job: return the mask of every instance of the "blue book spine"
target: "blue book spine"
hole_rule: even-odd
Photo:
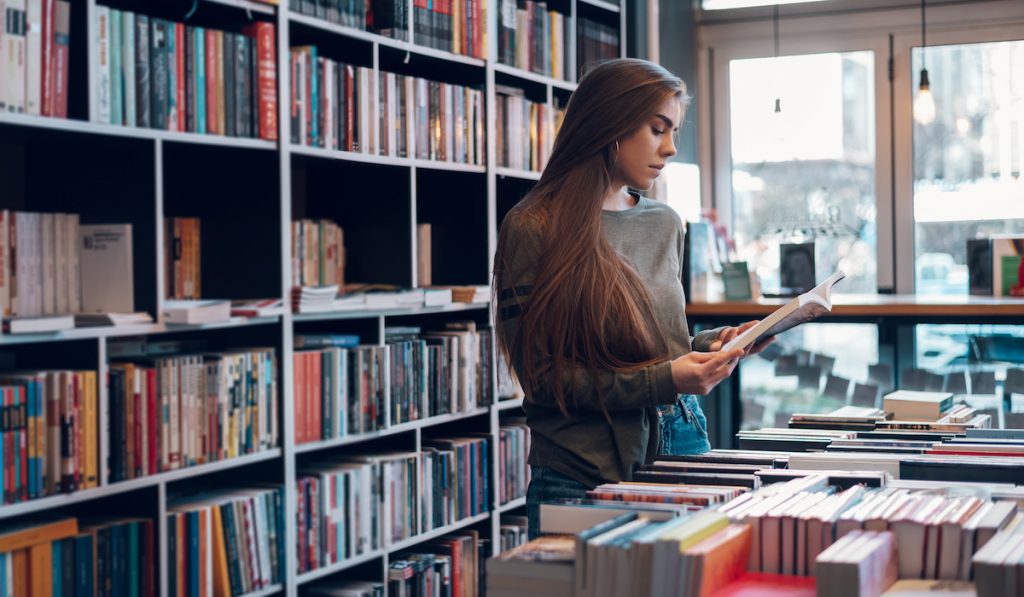
[[[112,597],[128,597],[127,593],[126,548],[126,532],[127,525],[123,524],[118,524],[111,527],[111,557]]]
[[[62,583],[63,577],[63,567],[62,558],[63,550],[61,545],[61,541],[55,541],[51,543],[52,558],[51,556],[52,565],[52,569],[51,573],[52,577],[52,597],[62,597],[63,591]],[[4,587],[1,582],[0,587]],[[6,595],[6,591],[2,594]]]
[[[34,429],[37,434],[41,434],[45,441],[47,431],[44,416],[45,410],[43,384],[38,380],[32,380],[30,383],[33,394],[33,400],[35,407],[35,417],[36,425]],[[45,493],[46,482],[45,481],[45,473],[46,451],[53,447],[46,445],[44,440],[42,451],[37,451],[36,458],[35,471],[36,497],[42,497]],[[38,440],[35,445],[39,446]]]
[[[177,78],[181,76],[177,71],[176,52],[183,50],[177,47],[175,23],[166,20],[163,24],[165,28],[167,64],[167,86],[168,90],[167,101],[168,116],[167,126],[168,130],[178,130],[178,120],[181,116],[180,106],[177,105]]]
[[[199,579],[200,575],[199,546],[200,537],[199,528],[199,511],[190,511],[187,514],[189,553],[188,551],[188,595],[196,597],[201,597]]]
[[[94,593],[94,560],[93,539],[92,535],[85,534],[75,537],[75,576],[76,588],[75,593],[76,597],[91,597]]]
[[[6,573],[6,565],[9,554],[7,553],[0,553],[0,594],[5,596],[10,594],[13,592],[8,590],[8,581]]]
[[[207,121],[205,59],[205,29],[202,27],[195,27],[194,31],[195,45],[195,61],[194,70],[196,81],[196,90],[195,95],[197,132],[204,135],[207,131]]]
[[[319,117],[319,72],[317,52],[316,46],[311,46],[310,56],[309,73],[311,84],[310,96],[308,100],[310,108],[311,123],[310,127],[311,145],[315,147],[320,145],[319,140],[319,129],[318,125]]]
[[[38,455],[35,455],[36,439],[36,427],[35,423],[38,416],[38,412],[36,406],[35,384],[30,380],[26,385],[27,424],[28,458],[27,464],[28,468],[28,495],[30,499],[38,498],[37,476],[38,478]]]
[[[128,584],[128,594],[132,597],[141,597],[141,587],[140,568],[142,561],[140,549],[140,535],[142,532],[141,522],[135,521],[129,524],[126,529],[128,541],[127,557],[126,561],[129,575]]]

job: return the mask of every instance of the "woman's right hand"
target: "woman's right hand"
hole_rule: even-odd
[[[720,382],[731,374],[739,360],[744,354],[744,349],[735,349],[727,351],[705,352],[691,352],[674,359],[671,363],[672,376],[676,392],[683,394],[706,395]]]

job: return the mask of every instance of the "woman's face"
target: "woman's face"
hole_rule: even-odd
[[[619,141],[618,157],[613,168],[613,182],[639,190],[649,190],[668,159],[676,154],[675,135],[678,131],[682,115],[682,105],[679,97],[672,97],[667,100],[636,130]]]

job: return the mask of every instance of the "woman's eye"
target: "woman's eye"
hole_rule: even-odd
[[[652,127],[652,131],[657,135],[661,135],[664,134],[664,131],[656,128]]]

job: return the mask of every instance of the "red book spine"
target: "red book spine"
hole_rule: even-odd
[[[52,61],[53,51],[53,38],[54,0],[42,0],[41,4],[42,10],[42,35],[41,86],[41,116],[53,116],[53,65]]]
[[[246,34],[255,38],[256,46],[256,68],[255,91],[258,102],[258,133],[261,139],[276,141],[278,136],[277,91],[275,49],[276,37],[274,24],[267,22],[259,22],[248,26],[245,30]],[[296,83],[293,77],[292,82],[293,91]]]
[[[149,433],[147,438],[148,442],[148,458],[147,469],[149,474],[155,474],[158,470],[158,431],[161,427],[158,421],[158,410],[156,376],[156,370],[150,367],[146,372],[147,395],[148,401],[147,412]]]
[[[297,484],[296,516],[297,518],[297,531],[296,535],[297,539],[298,568],[300,573],[309,571],[310,570],[305,551],[302,547],[304,543],[303,533],[305,530],[305,514],[306,492],[306,479],[298,479]]]
[[[178,107],[177,130],[181,132],[186,132],[186,115],[188,108],[186,101],[185,38],[184,32],[186,27],[181,23],[175,23],[175,47],[176,73],[176,88],[174,92],[176,95],[176,104]]]
[[[72,395],[73,416],[71,438],[74,446],[73,451],[73,470],[74,488],[79,489],[83,488],[83,471],[85,460],[82,442],[85,431],[84,416],[84,402],[77,374],[71,373],[70,391]]]
[[[213,134],[221,134],[218,125],[218,105],[217,101],[218,85],[216,53],[216,31],[206,28],[205,55],[207,122],[207,132]]]
[[[312,435],[314,439],[323,439],[322,432],[322,380],[321,353],[311,353],[315,358],[311,359],[310,375],[311,401],[311,409],[314,417],[312,430]]]

